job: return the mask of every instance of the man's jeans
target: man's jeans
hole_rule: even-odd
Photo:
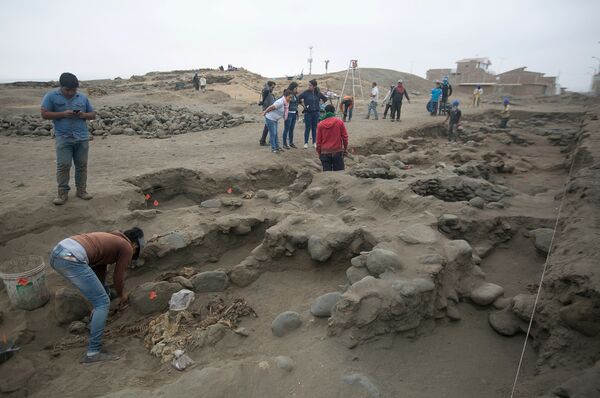
[[[52,268],[68,280],[81,291],[81,292],[92,305],[93,311],[90,323],[90,335],[87,353],[91,355],[101,351],[104,329],[109,310],[110,300],[105,288],[89,265],[72,258],[73,261],[63,258],[73,255],[60,245],[56,245],[50,257],[50,264]]]
[[[288,117],[284,124],[284,128],[282,141],[284,146],[289,144],[293,144],[293,135],[296,122],[297,114],[298,113],[288,113]]]
[[[344,170],[344,159],[343,152],[339,152],[335,153],[320,154],[320,160],[322,164],[323,171],[339,171]]]
[[[66,138],[56,137],[56,149],[57,181],[59,190],[70,191],[69,183],[71,166],[73,162],[75,166],[75,185],[80,190],[85,191],[87,184],[87,169],[89,145],[89,140],[77,141],[72,138]]]
[[[265,123],[268,129],[271,148],[272,150],[276,150],[279,148],[278,141],[278,135],[277,131],[278,127],[278,123],[277,121],[273,121],[265,117]]]
[[[309,135],[312,129],[312,143],[314,144],[316,141],[316,137],[317,127],[319,120],[320,112],[306,112],[304,115],[305,128],[304,137],[304,143],[308,145],[309,139]]]
[[[374,118],[377,119],[378,119],[377,106],[377,102],[375,101],[370,101],[368,108],[368,112],[367,117],[368,119],[373,111],[374,114]]]
[[[353,112],[353,108],[351,108],[347,105],[344,105],[343,108],[343,121],[346,122],[346,118],[348,118],[349,123],[352,119]]]

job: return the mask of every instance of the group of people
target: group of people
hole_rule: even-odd
[[[451,84],[450,85],[448,76],[444,76],[443,81],[436,80],[435,85],[431,92],[431,98],[428,104],[428,110],[432,116],[440,115],[448,112],[448,105],[449,97],[452,95],[453,91]]]
[[[206,78],[203,76],[201,76],[197,73],[195,73],[192,80],[193,82],[194,87],[196,91],[202,90],[202,92],[205,92],[206,88]]]

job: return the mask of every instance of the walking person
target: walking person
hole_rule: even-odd
[[[394,122],[394,118],[399,122],[400,120],[401,110],[403,98],[405,97],[410,105],[410,99],[404,86],[402,80],[398,80],[397,84],[392,95],[392,104],[391,121]]]
[[[346,122],[351,122],[352,116],[353,115],[354,97],[349,95],[345,96],[344,96],[340,104],[341,109],[343,114],[343,121]]]
[[[443,113],[441,112],[446,112],[446,109],[448,105],[448,100],[451,95],[452,95],[453,91],[452,86],[450,85],[448,76],[446,75],[443,79],[441,84],[442,94],[441,102],[439,108],[439,114]]]
[[[264,111],[276,101],[273,94],[273,90],[276,84],[272,81],[268,81],[263,88],[261,95],[261,100],[258,105],[262,105],[262,110]],[[269,132],[268,128],[265,122],[260,140],[259,141],[260,146],[267,146],[266,139]]]
[[[371,91],[370,96],[370,102],[368,108],[368,113],[365,119],[369,119],[370,117],[371,112],[373,112],[375,121],[376,120],[378,120],[377,107],[378,100],[379,96],[379,90],[376,82],[373,82]]]
[[[283,118],[284,122],[288,118],[289,108],[289,103],[292,97],[292,92],[285,88],[283,96],[276,101],[270,106],[263,111],[263,116],[265,116],[265,123],[268,128],[270,144],[272,153],[278,153],[284,150],[278,144],[278,121]]]
[[[102,350],[102,343],[104,330],[110,306],[110,298],[105,280],[108,264],[115,264],[113,280],[120,308],[124,306],[128,299],[128,295],[125,290],[125,279],[126,271],[132,260],[140,257],[144,247],[144,232],[139,228],[135,227],[122,232],[94,232],[72,236],[59,242],[54,248],[50,257],[50,264],[52,268],[75,286],[85,297],[93,307],[90,323],[90,335],[86,354],[80,359],[80,363],[86,364],[120,359],[119,357]]]
[[[297,148],[293,142],[295,123],[296,125],[298,106],[298,84],[295,82],[291,82],[287,89],[291,91],[291,99],[289,103],[288,116],[284,123],[284,128],[282,140],[284,149]]]
[[[309,136],[312,136],[312,142],[314,147],[316,147],[316,135],[320,114],[320,102],[326,103],[327,99],[320,91],[317,86],[317,81],[314,79],[309,81],[308,89],[303,92],[298,98],[300,103],[303,107],[305,128],[304,137],[304,149],[308,148],[309,140]]]
[[[382,106],[385,106],[383,117],[383,119],[386,119],[388,112],[391,108],[392,104],[392,97],[394,89],[394,88],[393,84],[384,98],[382,102]]]
[[[68,199],[70,171],[73,162],[75,167],[75,174],[76,196],[85,200],[89,200],[93,198],[87,191],[87,168],[89,148],[89,133],[86,121],[95,119],[96,114],[88,98],[83,93],[78,93],[79,81],[74,74],[66,72],[59,77],[60,88],[47,93],[43,99],[41,106],[41,115],[43,119],[52,120],[54,124],[57,173],[58,195],[52,202],[56,205],[64,205]]]
[[[348,136],[346,128],[343,121],[335,117],[335,107],[329,103],[325,108],[326,113],[319,123],[317,131],[316,151],[319,156],[324,171],[337,171],[344,170],[344,155],[347,154],[348,142]]]
[[[480,85],[477,85],[473,93],[473,107],[479,107],[480,103],[481,96],[483,95],[483,90]]]
[[[194,87],[196,91],[198,91],[200,87],[200,79],[198,75],[198,73],[195,73],[192,80],[193,82]]]
[[[500,128],[507,128],[507,124],[510,118],[510,102],[508,97],[503,98],[503,109],[501,112],[501,119]]]
[[[445,120],[448,124],[448,142],[457,142],[457,137],[458,128],[460,125],[460,121],[462,114],[461,110],[459,108],[460,103],[457,99],[452,102],[452,107],[450,111],[449,111]]]
[[[200,88],[202,92],[205,92],[206,90],[206,78],[203,76],[201,76],[200,79]]]

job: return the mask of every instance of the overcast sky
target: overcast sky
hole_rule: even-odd
[[[82,79],[124,77],[158,70],[162,71],[233,64],[270,77],[308,72],[308,46],[313,45],[313,73],[324,73],[324,59],[330,59],[329,71],[346,69],[350,59],[358,58],[360,66],[386,68],[415,73],[423,77],[429,68],[455,67],[454,61],[465,57],[486,56],[492,60],[492,69],[499,72],[522,66],[551,75],[560,75],[559,83],[574,91],[589,90],[592,71],[599,64],[592,56],[600,57],[600,0],[512,0],[496,1],[472,0],[437,1],[423,0],[348,0],[344,1],[224,0],[201,1],[121,0],[56,1],[28,0],[1,0],[0,5],[0,80],[57,79],[62,71],[71,71]]]

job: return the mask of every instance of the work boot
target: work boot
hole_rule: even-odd
[[[57,197],[53,200],[53,204],[59,206],[59,205],[63,205],[67,202],[68,198],[68,191],[63,189],[58,189],[58,193]]]
[[[76,194],[76,196],[84,200],[90,200],[94,197],[91,194],[87,193],[86,189],[84,188],[78,188]]]

